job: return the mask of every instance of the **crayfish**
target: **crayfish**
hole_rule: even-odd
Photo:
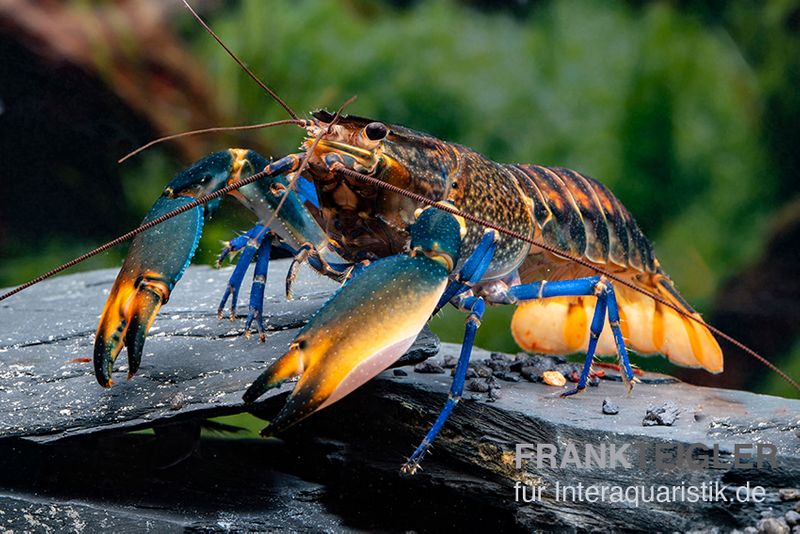
[[[297,268],[303,263],[343,285],[310,320],[279,359],[272,363],[244,393],[248,404],[288,380],[298,380],[285,405],[263,433],[273,435],[345,396],[391,365],[406,351],[430,317],[445,305],[452,305],[466,314],[465,334],[448,399],[436,421],[403,468],[413,473],[461,397],[474,338],[487,305],[518,305],[511,326],[514,339],[526,351],[556,354],[584,351],[587,357],[573,394],[586,388],[595,355],[617,354],[623,378],[632,386],[634,378],[627,350],[645,354],[660,353],[676,364],[703,368],[715,374],[723,371],[723,354],[710,328],[676,290],[632,216],[603,184],[587,176],[564,168],[492,162],[474,150],[403,127],[360,117],[320,111],[303,120],[270,91],[292,116],[291,122],[307,133],[300,152],[272,161],[251,150],[234,148],[209,155],[177,175],[158,198],[138,230],[103,311],[94,345],[94,369],[99,384],[110,388],[114,362],[123,347],[127,347],[130,379],[139,367],[147,333],[194,254],[206,218],[217,209],[221,195],[230,194],[257,215],[258,225],[228,243],[221,256],[242,252],[219,306],[219,316],[231,299],[231,316],[235,317],[239,289],[250,262],[256,261],[246,326],[264,338],[264,287],[273,246],[287,251],[296,259],[286,280],[288,293]]]

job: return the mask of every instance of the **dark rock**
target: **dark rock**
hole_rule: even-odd
[[[191,267],[156,322],[154,336],[147,341],[142,369],[134,379],[104,390],[95,384],[90,364],[69,363],[73,358],[89,356],[98,314],[115,273],[108,271],[56,278],[0,304],[0,439],[0,499],[17,499],[0,503],[0,525],[13,530],[36,530],[24,516],[70,531],[74,525],[55,518],[77,513],[88,529],[141,530],[150,522],[153,530],[183,530],[440,531],[478,527],[498,531],[570,530],[593,531],[645,530],[669,532],[718,528],[723,531],[758,523],[760,511],[779,505],[778,490],[796,485],[800,464],[796,433],[800,401],[736,391],[694,387],[685,383],[638,384],[630,396],[622,383],[612,381],[568,399],[558,398],[561,390],[528,381],[522,369],[541,371],[539,360],[563,366],[557,359],[515,356],[510,366],[526,381],[504,382],[501,397],[493,373],[479,379],[473,367],[469,383],[480,382],[483,393],[466,394],[445,425],[417,477],[398,477],[398,466],[422,438],[445,404],[451,384],[449,375],[414,373],[398,381],[391,370],[272,440],[200,438],[198,420],[255,409],[267,420],[276,414],[292,384],[276,389],[254,408],[241,404],[241,392],[268,364],[283,353],[296,332],[336,285],[314,277],[295,286],[299,298],[289,304],[282,300],[282,276],[271,274],[267,290],[270,335],[265,345],[241,336],[242,322],[216,321],[216,303],[230,272]],[[602,443],[619,447],[632,443],[673,446],[700,443],[717,446],[727,459],[737,443],[774,443],[781,461],[765,475],[731,467],[656,470],[651,464],[622,469],[514,467],[514,446],[519,443],[554,443],[561,455],[566,444]],[[623,486],[719,483],[736,488],[748,482],[763,485],[772,500],[737,504],[703,501],[690,506],[655,503],[637,507],[546,499],[528,506],[514,501],[514,483],[534,479],[549,487],[581,481]],[[642,427],[642,408],[668,402],[702,408],[708,417],[682,419],[680,427]],[[604,397],[613,398],[620,408],[613,425],[595,409]],[[441,358],[458,358],[459,345],[441,344]],[[119,433],[152,425],[162,428],[152,436]],[[473,360],[492,359],[489,352],[475,348]],[[270,273],[280,273],[287,265],[276,261]],[[25,511],[9,522],[10,508]],[[83,511],[104,514],[95,520]],[[435,344],[422,341],[429,354]],[[179,431],[164,432],[166,422]]]
[[[800,489],[796,488],[783,488],[779,490],[779,496],[782,501],[786,501],[799,500],[800,498]]]
[[[601,380],[599,377],[595,376],[591,376],[588,380],[587,382],[590,387],[597,387],[601,384]]]
[[[395,369],[393,370],[393,374],[394,376],[403,377],[408,376],[408,374],[405,370],[401,369]]]
[[[498,379],[509,382],[518,382],[522,379],[519,373],[508,371],[496,371],[493,376]]]
[[[617,415],[619,412],[619,406],[613,402],[608,399],[604,399],[602,403],[602,413],[608,415]]]
[[[642,422],[642,426],[672,426],[677,419],[680,413],[680,410],[677,404],[672,401],[668,401],[659,406],[649,406],[646,414]]]
[[[455,368],[457,364],[459,358],[453,355],[447,355],[443,360],[443,367],[446,368]]]
[[[445,372],[443,367],[438,363],[434,361],[425,361],[414,366],[414,371],[418,373],[431,374],[444,374]]]
[[[793,510],[789,510],[784,516],[785,521],[788,525],[793,527],[800,524],[800,513]]]
[[[758,532],[761,534],[789,534],[790,530],[789,526],[781,519],[775,518],[767,518],[759,521],[757,525]]]

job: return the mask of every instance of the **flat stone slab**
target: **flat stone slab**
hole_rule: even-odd
[[[299,329],[336,289],[337,284],[302,268],[292,301],[285,300],[283,275],[287,272],[289,260],[272,261],[266,291],[265,311],[268,333],[266,343],[259,343],[256,335],[248,339],[243,334],[244,320],[217,319],[217,306],[233,267],[216,270],[199,266],[189,268],[155,321],[146,342],[141,368],[132,380],[126,380],[127,356],[124,348],[115,367],[115,385],[109,389],[101,388],[94,379],[92,362],[74,360],[91,358],[97,321],[118,270],[111,269],[58,277],[33,287],[0,303],[0,437],[22,437],[46,441],[90,432],[139,428],[156,422],[191,416],[206,417],[243,411],[242,392],[273,361],[284,353]],[[438,351],[438,340],[427,332],[409,352],[423,358]],[[246,314],[250,283],[248,276],[240,293],[239,311]],[[280,394],[280,390],[272,390],[264,398]]]
[[[138,375],[126,382],[123,355],[116,386],[107,391],[96,384],[90,363],[71,363],[72,359],[90,356],[96,321],[116,272],[108,270],[61,277],[0,303],[0,489],[0,526],[36,530],[29,518],[69,529],[75,513],[87,525],[125,530],[137,518],[152,530],[272,529],[297,531],[482,529],[496,532],[545,529],[677,531],[755,526],[765,513],[779,519],[796,504],[784,498],[800,481],[800,401],[745,392],[697,387],[648,372],[630,395],[612,373],[579,396],[560,398],[565,389],[526,380],[511,356],[474,350],[475,377],[415,476],[401,476],[399,468],[433,423],[447,397],[458,345],[442,344],[438,355],[426,361],[442,372],[386,371],[357,391],[285,432],[278,440],[199,440],[199,419],[251,409],[268,420],[278,411],[291,384],[276,390],[252,408],[243,406],[240,394],[266,365],[284,352],[291,338],[336,286],[306,271],[297,285],[297,300],[287,303],[281,295],[286,262],[274,262],[267,290],[270,335],[265,345],[241,335],[244,322],[216,321],[216,305],[230,271],[192,267],[155,323]],[[718,492],[697,502],[678,497],[659,502],[558,497],[558,486],[623,488],[696,487]],[[773,447],[777,462],[754,469],[733,464],[737,445],[752,453],[759,446]],[[586,446],[622,449],[630,465],[601,465],[585,461]],[[699,465],[675,464],[675,450],[697,445],[711,449],[720,461]],[[643,424],[648,410],[670,403],[677,416],[669,426]],[[417,347],[417,356],[431,356],[440,348],[435,339],[427,336]],[[149,446],[142,436],[117,432],[153,425],[158,429]],[[553,447],[557,463],[535,457],[538,444]],[[516,465],[517,447],[526,443],[535,455]],[[614,416],[601,411],[606,398],[618,407]],[[736,498],[759,486],[760,500]],[[168,458],[155,463],[154,458],[177,447]]]

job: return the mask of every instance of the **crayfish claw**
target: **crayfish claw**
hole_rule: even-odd
[[[164,300],[163,294],[159,287],[151,283],[145,286],[143,282],[132,303],[132,311],[125,341],[128,351],[128,360],[129,364],[128,379],[132,378],[140,367],[144,343],[148,332]],[[168,291],[165,286],[162,291]]]
[[[294,343],[288,352],[271,364],[250,386],[243,395],[243,399],[245,403],[252,403],[269,390],[279,386],[286,381],[302,374],[304,367],[302,351],[299,348],[297,343]]]
[[[98,382],[105,387],[110,387],[112,383],[111,376],[114,362],[124,346],[128,346],[129,379],[136,373],[140,366],[144,343],[148,332],[162,304],[166,301],[169,291],[166,282],[156,273],[149,272],[132,282],[127,275],[120,278],[110,296],[95,338],[94,356],[95,372]]]
[[[133,242],[108,298],[96,332],[94,351],[94,367],[97,380],[103,387],[111,387],[114,362],[124,346],[128,346],[129,378],[133,376],[139,368],[146,336],[160,308],[167,300],[174,285],[181,277],[197,246],[203,225],[203,208],[194,208],[165,222],[156,230],[149,230],[137,235]],[[158,199],[145,218],[144,222],[151,221],[193,201],[188,197],[172,198],[166,194]]]

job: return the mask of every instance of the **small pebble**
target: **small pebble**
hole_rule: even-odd
[[[435,362],[429,360],[415,365],[414,370],[415,372],[427,374],[442,374],[445,372],[442,366]]]
[[[502,371],[510,369],[510,363],[502,360],[483,360],[482,364],[487,367],[494,371]]]
[[[466,388],[470,391],[484,393],[489,392],[490,388],[488,382],[484,379],[479,378],[475,378],[468,382]]]
[[[466,373],[465,378],[468,379],[472,379],[477,377],[478,376],[476,371],[475,371],[474,367],[470,366],[469,366]]]
[[[602,401],[602,413],[608,415],[615,415],[619,413],[619,407],[607,398]]]
[[[562,387],[566,384],[566,380],[565,376],[561,373],[557,371],[546,371],[542,373],[542,380],[545,384],[558,387]]]
[[[478,376],[484,378],[490,378],[493,374],[493,370],[485,365],[479,364],[475,366],[475,370]]]
[[[173,397],[170,402],[170,410],[176,411],[182,409],[186,402],[186,397],[182,392],[178,392]]]
[[[646,414],[642,422],[642,426],[672,426],[679,416],[680,410],[678,406],[673,401],[668,401],[657,407],[652,406],[648,407]]]
[[[521,378],[519,373],[512,372],[508,371],[498,371],[494,373],[494,377],[501,380],[511,382],[520,382]]]
[[[761,534],[789,534],[790,530],[789,526],[782,519],[770,518],[761,519],[757,524],[758,532]]]
[[[789,501],[796,500],[800,499],[800,491],[796,488],[783,488],[779,490],[779,496],[782,501]]]
[[[784,516],[786,523],[790,526],[795,526],[800,525],[800,513],[793,510],[789,510]]]
[[[408,374],[405,370],[401,369],[394,369],[393,371],[393,375],[396,376],[408,376]]]
[[[591,387],[598,387],[600,384],[601,380],[600,378],[596,376],[591,376],[588,381],[588,385]]]
[[[522,366],[519,371],[522,377],[529,381],[533,382],[537,382],[541,381],[539,371],[536,367],[532,366]]]
[[[515,356],[503,353],[493,352],[490,355],[491,360],[502,361],[506,362],[509,364],[515,360]]]
[[[455,368],[457,363],[458,359],[456,356],[450,355],[445,355],[443,361],[443,367],[446,368]]]

